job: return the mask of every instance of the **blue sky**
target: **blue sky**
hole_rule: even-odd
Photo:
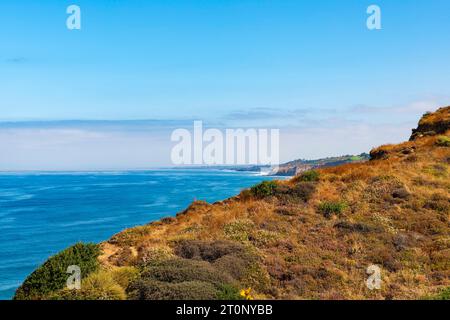
[[[97,0],[93,1],[18,1],[2,0],[0,7],[0,122],[34,121],[23,123],[12,129],[10,125],[0,124],[0,144],[8,139],[9,160],[0,161],[0,170],[34,168],[14,146],[27,144],[35,135],[13,143],[25,130],[47,130],[46,140],[51,141],[58,134],[48,121],[74,120],[134,120],[185,121],[200,119],[212,126],[275,127],[285,131],[283,160],[362,152],[380,143],[401,141],[407,137],[422,112],[450,103],[450,65],[447,60],[450,49],[450,2],[446,0],[363,1],[359,0],[335,1],[200,0],[144,1]],[[152,125],[138,138],[132,122],[114,131],[133,142],[144,141],[149,137],[161,141],[161,150],[167,150],[169,129],[155,130]],[[382,30],[372,32],[366,28],[366,8],[375,2],[382,10]],[[110,166],[125,167],[168,164],[165,156],[147,155],[138,164],[135,159],[139,154]],[[72,3],[81,7],[82,30],[69,31],[66,27],[66,7]],[[52,146],[54,154],[42,147],[41,168],[52,168],[62,150]],[[99,122],[88,123],[76,129],[81,132],[112,132]],[[80,153],[94,152],[75,148],[70,140],[66,143],[60,141],[58,145]],[[77,162],[67,162],[67,168],[77,168]],[[95,167],[101,166],[102,158],[100,154]],[[86,166],[92,163],[86,153]],[[330,137],[342,140],[330,143]],[[304,137],[302,144],[294,137]],[[110,148],[120,148],[110,141]],[[46,121],[37,126],[35,121]]]

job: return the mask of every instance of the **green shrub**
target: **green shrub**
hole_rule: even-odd
[[[316,186],[314,182],[318,180],[318,173],[315,171],[311,171],[304,173],[305,177],[301,176],[301,180],[292,187],[291,187],[286,184],[279,184],[274,181],[265,181],[255,186],[250,189],[250,193],[255,197],[259,199],[268,198],[266,197],[275,196],[279,200],[285,203],[302,201],[308,201],[316,190]]]
[[[170,259],[174,257],[174,255],[171,248],[167,246],[163,246],[149,247],[144,245],[139,247],[138,248],[138,255],[137,259],[139,263],[143,263],[144,264],[150,261],[161,261]]]
[[[236,288],[241,287],[240,280],[244,284],[249,283],[259,283],[260,275],[254,271],[260,269],[257,256],[250,248],[240,243],[223,240],[211,241],[189,240],[182,240],[175,243],[174,253],[181,258],[174,258],[162,261],[152,260],[142,266],[140,277],[130,284],[127,291],[131,299],[234,299],[240,296]],[[239,226],[243,222],[236,221]]]
[[[450,137],[445,136],[441,136],[437,138],[436,144],[437,146],[446,147],[450,147]]]
[[[320,176],[319,172],[318,172],[314,170],[311,170],[304,172],[300,175],[298,179],[299,181],[308,182],[315,182],[319,180]]]
[[[220,292],[216,287],[209,283],[200,281],[189,281],[178,283],[170,283],[151,280],[140,280],[133,285],[128,295],[130,299],[139,300],[216,300]]]
[[[258,230],[254,232],[253,231],[249,239],[256,247],[265,247],[270,245],[276,242],[280,237],[281,236],[277,233],[272,231],[264,230]]]
[[[237,289],[239,283],[225,279],[220,279],[224,274],[223,270],[218,271],[214,268],[202,268],[208,262],[203,262],[199,264],[194,263],[200,261],[196,261],[190,265],[192,272],[187,273],[185,269],[180,271],[184,276],[178,276],[174,275],[161,277],[161,272],[156,276],[152,276],[151,272],[155,270],[150,270],[142,277],[130,285],[127,291],[129,299],[148,300],[213,300],[217,299],[224,300],[236,300],[241,298]],[[241,270],[245,276],[243,284],[250,285],[255,288],[267,288],[269,281],[268,275],[260,268],[259,264],[252,264],[251,267],[246,266]],[[226,258],[230,258],[230,256],[224,256],[216,261],[215,264]],[[175,272],[181,269],[177,268],[169,271],[171,273]],[[234,264],[235,269],[240,268],[240,264]],[[203,274],[199,277],[200,272]]]
[[[174,251],[180,258],[174,258],[163,261],[150,261],[142,267],[140,277],[130,284],[127,291],[130,299],[186,299],[190,300],[207,299],[237,299],[240,295],[236,288],[241,286],[240,281],[255,283],[259,281],[259,276],[255,276],[255,267],[259,266],[256,256],[245,246],[239,243],[224,240],[216,241],[182,240],[177,242]]]
[[[432,300],[450,300],[450,287],[447,287],[438,294],[434,296],[431,297]]]
[[[316,190],[316,183],[312,182],[297,182],[294,186],[290,187],[289,185],[285,184],[278,185],[273,195],[281,202],[279,203],[287,205],[292,203],[293,204],[297,204],[301,202],[307,202],[312,196]]]
[[[251,199],[253,199],[254,196],[252,190],[250,189],[245,189],[241,191],[239,195],[239,199],[243,201],[247,201]]]
[[[178,242],[175,248],[175,254],[183,258],[188,259],[193,259],[202,260],[210,262],[213,262],[222,257],[226,255],[234,254],[238,254],[244,251],[244,247],[240,244],[235,242],[222,240],[214,241],[185,240],[184,240]]]
[[[250,189],[252,194],[256,197],[261,199],[267,197],[274,195],[278,185],[275,181],[264,181],[259,184],[255,186],[254,186]]]
[[[220,289],[217,295],[217,299],[220,300],[243,300],[243,298],[240,294],[240,290],[235,287],[227,284],[228,285],[223,285]]]
[[[253,221],[249,220],[238,220],[230,223],[224,226],[224,233],[225,235],[228,239],[243,242],[248,241],[249,234],[254,227]]]
[[[154,280],[162,282],[179,283],[189,281],[196,281],[207,282],[217,286],[231,282],[232,278],[227,274],[220,272],[216,269],[208,262],[202,261],[183,259],[174,259],[152,264],[145,267],[141,274],[141,278],[145,280]]]
[[[271,282],[270,277],[266,269],[258,263],[253,263],[245,270],[245,274],[241,282],[244,287],[250,287],[259,292],[268,292],[271,287]]]
[[[345,202],[341,202],[325,201],[320,204],[318,208],[321,213],[326,217],[328,218],[334,215],[340,215],[347,208],[347,204]]]
[[[249,254],[248,258],[244,256],[243,257],[231,255],[226,255],[216,260],[212,265],[219,271],[228,274],[233,278],[240,281],[245,275],[247,270],[250,266],[254,259]]]
[[[30,275],[26,279],[16,292],[14,299],[18,300],[33,299],[45,299],[48,294],[63,289],[70,274],[66,273],[68,267],[72,265],[80,266],[82,279],[98,268],[98,263],[97,258],[100,253],[99,247],[95,244],[88,243],[88,244],[79,243],[70,247],[50,258]]]
[[[304,201],[305,202],[309,201],[316,190],[316,186],[314,183],[310,182],[301,182],[296,184],[293,188],[292,193],[295,197]]]

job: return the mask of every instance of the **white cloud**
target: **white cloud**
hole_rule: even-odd
[[[170,152],[170,137],[162,132],[157,133],[141,132],[115,132],[72,129],[30,129],[16,129],[0,130],[0,170],[86,170],[109,169],[146,168],[168,164]]]
[[[103,125],[98,123],[94,125],[81,122],[76,124],[70,123],[28,125],[22,123],[16,124],[0,125],[0,170],[100,170],[148,168],[162,166],[171,166],[170,155],[174,143],[169,139],[173,128],[182,127],[192,131],[192,123],[187,122],[182,124],[161,126],[156,128],[154,125],[142,126],[142,122],[131,122],[124,124],[110,123]],[[367,152],[373,147],[387,143],[395,143],[407,140],[418,119],[400,123],[366,123],[361,121],[347,120],[338,117],[321,121],[309,121],[306,126],[288,127],[280,126],[280,161],[285,162],[300,158],[314,159],[324,157]],[[422,111],[423,105],[417,104],[413,107]]]
[[[412,127],[408,124],[395,125],[379,124],[349,124],[346,125],[326,128],[308,128],[298,129],[292,128],[285,130],[281,130],[281,145],[280,147],[281,153],[280,157],[283,163],[297,158],[312,159],[350,154],[359,154],[363,152],[369,152],[372,148],[383,144],[394,143],[398,143],[409,139]]]

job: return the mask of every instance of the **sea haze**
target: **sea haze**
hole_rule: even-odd
[[[0,299],[11,299],[16,289],[29,274],[49,257],[61,250],[79,241],[90,242],[99,242],[105,240],[125,228],[145,224],[165,216],[172,216],[184,209],[194,200],[203,200],[211,202],[225,199],[236,194],[242,189],[271,178],[250,173],[215,170],[163,170],[114,172],[20,173],[0,173]]]

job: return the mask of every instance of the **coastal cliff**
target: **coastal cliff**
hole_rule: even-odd
[[[424,115],[409,142],[382,146],[371,151],[369,161],[353,163],[306,171],[287,181],[264,182],[229,199],[212,204],[200,201],[194,202],[185,210],[174,216],[123,231],[101,244],[77,244],[52,257],[27,278],[16,293],[15,299],[399,299],[448,298],[450,282],[450,172],[450,106]],[[69,265],[78,265],[82,273],[81,290],[70,290],[65,287]],[[367,271],[370,266],[379,267],[381,282],[379,288],[369,288]]]

